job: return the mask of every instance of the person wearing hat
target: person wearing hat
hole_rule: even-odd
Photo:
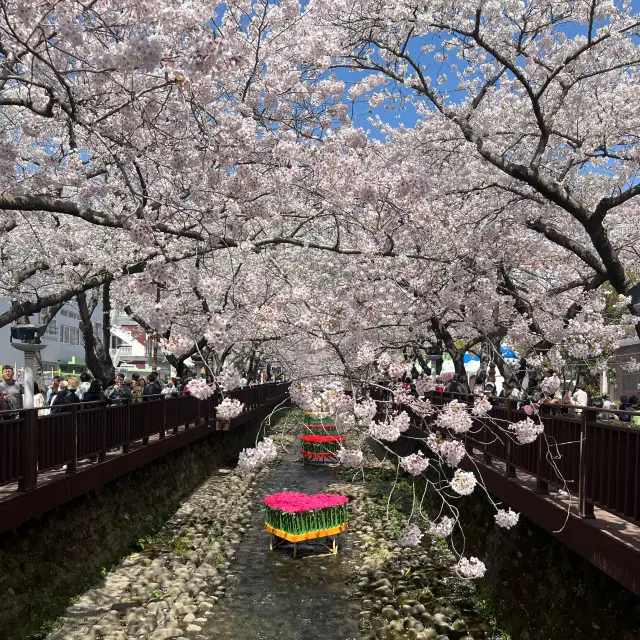
[[[14,378],[14,370],[12,365],[3,365],[2,370],[2,378],[0,381],[0,397],[3,401],[4,408],[8,410],[14,410],[23,408],[22,397],[23,392],[22,388]]]
[[[69,411],[72,404],[79,404],[81,400],[78,393],[80,386],[80,380],[76,377],[70,377],[67,381],[67,392],[56,401],[51,411],[53,413],[59,413]]]

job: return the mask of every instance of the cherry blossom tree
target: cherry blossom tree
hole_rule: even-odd
[[[392,0],[229,1],[217,7],[169,0],[5,0],[0,2],[0,112],[2,116],[0,286],[14,304],[0,319],[0,326],[75,298],[89,312],[93,293],[108,286],[114,302],[162,340],[169,360],[180,371],[189,357],[202,354],[212,375],[230,387],[240,369],[260,356],[278,362],[298,384],[292,391],[300,406],[330,413],[384,446],[406,436],[410,414],[426,428],[423,445],[433,458],[404,458],[398,464],[412,475],[427,475],[448,512],[432,529],[433,535],[448,535],[459,520],[451,497],[482,490],[481,479],[458,468],[465,453],[458,437],[491,411],[482,397],[471,407],[455,403],[436,412],[423,395],[431,383],[412,368],[433,344],[442,344],[462,376],[466,351],[480,353],[483,370],[495,365],[504,377],[542,381],[549,392],[565,363],[603,362],[634,323],[634,283],[637,277],[638,114],[636,104],[640,22],[628,4],[592,0],[580,4],[545,0],[517,3]],[[514,425],[492,423],[497,435],[519,444],[541,436],[536,414]],[[84,323],[97,369],[109,369],[108,355]],[[521,357],[517,370],[501,357],[501,345],[511,345]],[[479,560],[471,558],[458,564],[461,575],[480,575]],[[259,454],[245,452],[243,467],[272,458],[271,447]],[[497,526],[513,526],[518,517],[496,507]],[[349,467],[362,461],[355,449],[340,456]],[[213,388],[198,379],[193,392],[211,395]],[[379,392],[387,398],[383,416],[372,399]],[[403,538],[410,545],[423,535],[412,527]]]

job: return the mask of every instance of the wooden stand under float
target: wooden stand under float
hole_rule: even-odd
[[[341,525],[327,529],[306,532],[299,534],[292,534],[273,528],[269,524],[265,524],[266,530],[270,535],[270,543],[269,550],[271,551],[277,548],[286,542],[293,543],[293,558],[297,558],[298,546],[301,542],[316,541],[321,546],[325,548],[329,552],[322,554],[315,554],[309,557],[319,557],[331,555],[337,555],[338,551],[337,536],[348,528],[348,522]],[[331,544],[331,546],[321,541],[322,538],[328,538]]]

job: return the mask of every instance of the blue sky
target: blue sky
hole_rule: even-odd
[[[436,55],[442,52],[440,38],[433,36],[421,39],[416,39],[409,47],[408,51],[416,61],[427,66],[426,72],[431,79],[432,86],[436,85],[437,78],[443,74],[447,76],[446,81],[436,86],[447,91],[448,99],[454,102],[458,102],[464,99],[464,93],[457,88],[458,81],[455,73],[450,68],[450,63],[457,63],[460,71],[464,68],[455,55],[455,51],[451,51],[451,59],[447,61],[437,61]],[[395,127],[399,126],[414,127],[418,117],[410,102],[404,105],[385,103],[376,108],[371,108],[364,96],[353,105],[355,123],[366,129],[372,129],[367,119],[372,116],[378,116],[382,121]],[[346,82],[348,87],[363,77],[363,73],[352,73],[343,69],[339,69],[334,72],[337,77]],[[586,34],[586,30],[574,24],[567,24],[561,28],[569,37],[574,37],[582,32]],[[640,13],[640,0],[631,0],[631,6],[634,12]],[[399,92],[409,96],[412,92],[401,87],[393,86],[393,93]],[[436,49],[431,53],[425,53],[420,50],[425,45],[435,45]],[[373,137],[381,138],[376,132],[372,130]]]

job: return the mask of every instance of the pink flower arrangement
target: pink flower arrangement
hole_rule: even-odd
[[[344,496],[336,494],[320,494],[308,495],[303,493],[293,492],[283,492],[267,496],[263,501],[268,507],[289,513],[304,512],[314,510],[330,508],[348,503],[348,498]]]

